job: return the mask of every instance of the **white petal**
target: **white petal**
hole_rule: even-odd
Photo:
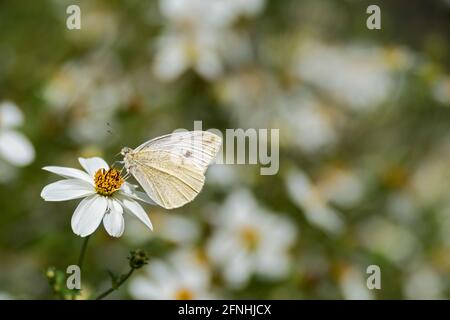
[[[137,192],[135,187],[129,183],[125,182],[122,186],[120,192],[126,197],[131,197],[135,199],[149,204],[156,205],[156,204],[147,194],[143,192],[138,191]]]
[[[72,217],[71,224],[73,232],[78,235],[82,237],[88,236],[94,232],[100,224],[105,213],[107,208],[107,200],[104,196],[94,195],[82,200],[76,209]]]
[[[207,79],[213,79],[217,77],[221,74],[222,70],[222,66],[218,54],[212,50],[204,48],[206,49],[201,51],[201,56],[198,60],[196,66],[197,72]]]
[[[104,168],[105,170],[109,169],[109,165],[102,159],[98,157],[94,157],[90,158],[80,158],[78,159],[81,165],[91,177],[94,177],[95,173],[100,169]]]
[[[155,62],[153,66],[153,71],[158,78],[164,81],[168,81],[173,80],[185,71],[188,66],[188,63],[183,42],[184,40],[176,36],[171,35],[167,35],[161,39],[158,43],[159,49],[157,53],[155,58]]]
[[[124,230],[124,226],[123,209],[118,201],[112,199],[108,199],[108,209],[106,213],[103,218],[103,224],[108,234],[114,237],[119,237],[123,234]]]
[[[34,148],[27,138],[19,132],[5,130],[0,133],[0,155],[6,160],[12,164],[18,166],[25,166],[29,164],[34,160],[35,154]]]
[[[95,193],[95,191],[91,185],[82,180],[76,179],[67,179],[65,180],[61,180],[50,184],[44,187],[41,193],[41,197],[46,201],[63,201],[81,198],[91,195]]]
[[[4,127],[9,128],[16,127],[22,124],[23,122],[23,115],[21,111],[14,103],[7,101],[6,101],[0,104],[0,126],[6,128]]]
[[[284,252],[284,248],[276,248],[278,249],[264,250],[260,250],[257,254],[255,258],[257,262],[255,267],[257,272],[262,275],[266,277],[274,279],[283,277],[287,275],[289,271],[290,263],[289,255]]]
[[[80,179],[87,182],[91,184],[93,184],[93,179],[87,174],[85,172],[78,169],[56,166],[47,166],[42,168],[42,169],[56,174],[63,177],[67,178],[71,178]]]
[[[118,199],[122,204],[126,211],[134,215],[135,216],[142,222],[151,230],[153,230],[152,224],[147,214],[140,204],[137,202],[131,199],[119,194],[117,197]]]
[[[242,288],[248,281],[254,268],[253,263],[252,257],[242,250],[243,251],[236,252],[229,260],[224,271],[224,275],[229,283],[229,285],[235,288]]]
[[[151,282],[147,277],[140,276],[133,279],[129,286],[129,290],[132,296],[137,299],[141,299],[145,300],[152,299],[157,299],[155,300],[166,298],[162,296],[161,292],[161,288],[156,284]]]

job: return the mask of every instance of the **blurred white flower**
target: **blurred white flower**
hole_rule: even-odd
[[[350,300],[369,300],[373,298],[373,297],[370,291],[367,287],[366,280],[366,274],[362,272],[363,268],[359,269],[352,266],[346,266],[342,272],[339,276],[339,284],[343,295],[345,299]]]
[[[51,78],[43,92],[43,97],[51,108],[57,111],[57,115],[62,117],[63,121],[70,121],[64,126],[68,127],[68,131],[73,140],[82,143],[103,142],[110,137],[106,123],[114,124],[114,115],[121,108],[128,105],[133,97],[133,88],[128,77],[124,76],[120,62],[113,54],[101,52],[97,52],[81,60],[71,61],[63,65]]]
[[[334,204],[344,207],[349,207],[361,200],[364,190],[364,183],[355,171],[343,167],[335,166],[331,166],[324,169],[316,183],[318,191],[324,199],[326,199]]]
[[[217,77],[222,72],[222,62],[220,56],[220,43],[218,35],[219,31],[218,27],[221,27],[223,18],[221,14],[223,12],[218,6],[219,2],[214,0],[213,1],[191,0],[184,1],[176,0],[160,0],[160,7],[161,11],[169,23],[168,27],[159,38],[157,42],[155,61],[153,66],[153,70],[156,76],[162,80],[170,81],[176,78],[189,68],[191,67],[199,74],[205,78],[210,79]]]
[[[136,200],[153,204],[146,194],[135,190],[134,186],[124,181],[119,171],[109,167],[103,159],[96,157],[92,158],[79,158],[79,162],[86,172],[72,168],[53,166],[48,166],[43,169],[61,176],[66,179],[52,183],[44,187],[40,196],[46,201],[63,201],[83,198],[75,210],[71,220],[72,231],[81,237],[85,237],[93,233],[98,227],[102,221],[107,233],[114,237],[119,237],[123,234],[125,222],[123,216],[124,211],[136,217],[152,231],[152,224],[145,211]]]
[[[166,240],[182,245],[191,244],[197,240],[200,234],[200,230],[199,225],[192,220],[186,217],[179,215],[166,215],[163,217],[161,217],[162,222],[158,230],[157,235]]]
[[[299,207],[303,211],[306,218],[310,223],[332,234],[337,235],[342,233],[345,227],[344,223],[339,212],[329,205],[328,204],[328,199],[325,199],[316,186],[313,185],[308,177],[301,170],[290,170],[286,176],[286,186],[289,196],[293,203]]]
[[[242,178],[238,166],[222,164],[218,165],[211,166],[208,170],[207,175],[207,179],[209,183],[224,188],[230,188],[231,186],[239,184]]]
[[[188,26],[192,27],[215,28],[220,28],[228,26],[242,16],[250,17],[259,14],[265,6],[265,0],[160,0],[160,9],[162,13],[171,23],[180,28]]]
[[[291,258],[289,251],[290,247],[294,244],[297,237],[297,230],[292,221],[282,214],[270,212],[259,205],[248,190],[242,189],[233,192],[219,211],[217,216],[212,217],[215,228],[213,233],[207,244],[207,253],[213,263],[221,268],[225,280],[232,286],[238,288],[246,285],[252,274],[274,280],[286,276],[290,270]]]
[[[450,76],[444,76],[446,77],[441,77],[434,82],[432,89],[432,94],[435,99],[439,102],[445,105],[450,106]]]
[[[386,100],[392,91],[395,82],[392,76],[390,61],[386,59],[386,55],[382,50],[378,48],[359,45],[339,46],[328,45],[313,41],[309,41],[301,45],[295,67],[297,74],[301,79],[310,83],[325,91],[345,107],[357,110],[367,110],[378,106]]]
[[[182,215],[174,214],[167,215],[169,214],[155,210],[152,213],[152,219],[153,223],[158,225],[158,228],[154,230],[154,232],[150,233],[144,232],[146,227],[136,220],[127,221],[127,229],[124,233],[124,237],[129,241],[135,245],[140,245],[152,239],[159,238],[177,245],[186,246],[194,244],[198,239],[200,235],[200,227],[197,221]]]
[[[206,26],[223,26],[225,15],[220,6],[220,1],[214,0],[209,1],[199,0],[160,0],[159,4],[161,12],[165,18],[178,27],[187,26],[205,25]]]
[[[275,117],[278,123],[277,127],[284,128],[281,131],[282,137],[282,141],[289,141],[292,145],[296,145],[304,152],[309,154],[319,152],[332,146],[337,140],[337,136],[333,114],[317,101],[307,92],[302,92],[292,96],[281,96],[278,101],[279,111]]]
[[[421,300],[428,299],[432,300],[437,299],[444,299],[444,285],[443,280],[439,275],[433,268],[426,264],[422,263],[421,265],[414,265],[408,269],[410,269],[404,283],[403,291],[407,299],[417,299]]]
[[[259,127],[280,128],[280,143],[287,148],[297,148],[309,155],[314,155],[320,152],[330,151],[339,139],[337,131],[340,119],[338,112],[333,106],[323,104],[307,90],[299,89],[288,91],[284,90],[279,82],[270,74],[256,68],[251,68],[225,76],[216,82],[215,91],[223,106],[238,124],[245,127]]]
[[[408,225],[412,225],[418,222],[419,214],[417,199],[415,199],[413,194],[407,190],[398,190],[390,193],[387,198],[387,213],[393,218],[400,223]]]
[[[207,79],[211,79],[215,78],[221,74],[223,67],[219,51],[221,42],[213,33],[207,32],[196,32],[191,34],[176,32],[168,32],[157,41],[157,51],[153,68],[155,75],[162,80],[169,81],[174,79],[181,75],[186,70],[191,67],[199,74]]]
[[[19,108],[14,103],[7,101],[4,102],[0,103],[0,157],[7,161],[10,164],[21,167],[30,164],[34,159],[35,155],[35,151],[33,146],[27,138],[15,129],[23,124],[23,115]]]
[[[266,0],[222,0],[222,1],[227,3],[227,5],[231,7],[234,14],[234,17],[245,16],[250,17],[255,16],[261,13],[264,8]]]
[[[145,274],[137,276],[130,281],[129,290],[132,297],[139,299],[158,299],[183,300],[212,299],[217,298],[211,287],[211,273],[207,263],[202,252],[195,249],[181,249],[171,254],[166,261],[162,260],[151,260],[148,265],[143,268]]]
[[[358,238],[361,245],[378,254],[382,255],[394,263],[401,265],[407,261],[415,252],[420,249],[420,244],[414,233],[407,228],[399,224],[394,223],[382,217],[376,217],[365,221],[357,227]]]
[[[422,156],[422,160],[412,175],[408,186],[417,201],[423,205],[433,205],[439,202],[448,199],[448,190],[450,178],[450,169],[447,162],[442,159],[448,159],[450,156],[449,138],[445,139],[442,147],[438,147],[431,154]]]
[[[155,61],[152,69],[157,77],[167,81],[175,79],[188,69],[191,68],[204,78],[209,79],[217,78],[223,72],[223,56],[226,51],[233,52],[233,56],[237,56],[235,51],[245,50],[245,46],[241,46],[239,39],[230,27],[240,16],[253,16],[260,12],[264,5],[265,0],[160,0],[160,9],[168,24],[157,42]],[[232,49],[228,45],[233,42]]]

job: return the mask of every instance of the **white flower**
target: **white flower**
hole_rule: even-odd
[[[56,120],[65,120],[64,124],[71,138],[78,143],[108,142],[112,139],[106,123],[110,124],[115,128],[114,114],[125,106],[128,106],[133,97],[134,92],[129,78],[124,75],[121,63],[114,54],[106,54],[101,51],[96,51],[82,59],[69,61],[53,74],[43,91],[43,96],[49,107],[55,110]]]
[[[435,147],[435,151],[429,155],[423,156],[421,161],[411,176],[409,184],[409,189],[413,194],[414,198],[422,205],[434,204],[440,201],[445,201],[448,197],[448,180],[450,176],[450,172],[447,163],[442,159],[447,159],[450,155],[449,140],[448,138],[444,140],[444,145],[442,146]]]
[[[369,110],[380,105],[387,99],[394,88],[395,82],[391,71],[392,68],[387,60],[384,52],[379,48],[359,45],[345,46],[337,46],[327,45],[317,42],[311,41],[301,45],[299,56],[295,68],[300,79],[312,84],[325,91],[344,106],[356,110]]]
[[[127,225],[127,229],[124,235],[125,239],[135,245],[141,245],[151,239],[158,238],[177,245],[185,245],[195,243],[199,238],[201,230],[199,224],[194,220],[182,215],[173,214],[167,215],[167,213],[154,210],[153,212],[152,219],[153,223],[157,224],[158,228],[152,233],[142,232],[147,228],[136,220],[131,221]]]
[[[107,232],[114,237],[119,237],[123,234],[124,228],[124,223],[123,212],[127,212],[136,217],[150,229],[152,229],[152,225],[150,220],[145,211],[136,200],[154,204],[146,194],[135,190],[135,187],[124,181],[117,170],[109,167],[107,163],[101,158],[95,157],[93,158],[79,158],[79,162],[86,172],[76,169],[64,167],[52,166],[43,167],[44,170],[60,175],[66,179],[52,183],[44,187],[41,193],[41,197],[47,201],[62,201],[83,198],[77,207],[72,217],[71,224],[74,233],[82,237],[86,237],[94,232],[103,220],[103,224]]]
[[[431,300],[444,299],[445,285],[445,278],[437,270],[427,263],[418,261],[414,261],[409,268],[407,276],[403,285],[403,291],[406,299],[419,300]]]
[[[265,5],[265,0],[160,0],[160,11],[167,21],[167,25],[157,43],[156,54],[153,69],[156,76],[163,81],[169,81],[175,79],[188,69],[191,68],[202,77],[209,80],[217,78],[223,73],[225,57],[234,57],[242,55],[247,51],[242,38],[232,27],[239,17],[246,16],[253,16],[261,12]]]
[[[219,54],[221,41],[219,39],[221,28],[227,18],[223,13],[221,2],[216,0],[211,1],[195,0],[161,0],[160,5],[162,14],[168,19],[169,25],[157,42],[157,51],[153,68],[156,76],[160,79],[166,81],[173,80],[179,76],[185,71],[190,68],[194,69],[198,74],[207,79],[211,79],[217,77],[222,71],[222,62]]]
[[[337,166],[327,166],[322,170],[319,178],[316,184],[318,190],[322,196],[330,202],[344,208],[353,206],[361,200],[363,195],[364,189],[363,181],[357,172],[348,168]]]
[[[160,216],[161,226],[158,230],[157,235],[163,239],[180,245],[185,244],[193,243],[198,240],[200,233],[200,228],[199,224],[185,216],[179,215],[169,215],[162,213]]]
[[[259,206],[249,191],[245,190],[237,190],[229,196],[214,222],[216,226],[215,231],[208,244],[207,253],[213,263],[221,267],[225,280],[232,286],[237,288],[242,287],[247,283],[253,273],[263,277],[276,280],[287,275],[290,267],[291,258],[289,250],[296,240],[297,230],[290,219],[279,214],[274,214]]]
[[[182,33],[180,32],[168,32],[161,37],[157,44],[158,50],[156,54],[154,68],[155,75],[160,79],[166,81],[173,80],[182,74],[186,70],[191,67],[199,74],[206,79],[213,79],[221,74],[223,67],[219,51],[221,45],[219,39],[212,32],[195,31]]]
[[[303,211],[307,220],[314,225],[333,235],[338,235],[342,233],[345,227],[343,219],[338,211],[328,204],[328,199],[324,199],[324,197],[319,190],[301,170],[294,169],[287,173],[286,180],[286,186],[289,196],[293,203]]]
[[[15,104],[11,102],[2,102],[0,105],[0,156],[8,162],[16,166],[25,166],[29,164],[34,160],[35,154],[34,148],[27,138],[22,134],[14,129],[23,124],[23,114]]]
[[[373,295],[367,286],[365,276],[368,276],[362,273],[360,268],[355,267],[350,265],[346,265],[340,274],[338,279],[340,288],[345,299],[350,300],[369,300],[373,299]]]
[[[329,149],[336,143],[338,139],[332,112],[318,101],[307,91],[301,91],[301,93],[292,96],[288,95],[280,97],[279,102],[280,112],[276,117],[284,129],[285,127],[283,140],[297,146],[306,153],[310,154]]]
[[[211,166],[208,170],[207,175],[207,179],[210,185],[212,185],[228,190],[234,186],[239,185],[244,180],[243,173],[239,170],[239,166],[222,164],[220,165]],[[216,164],[218,163],[216,157]]]
[[[182,249],[170,255],[167,261],[159,260],[153,260],[144,268],[145,274],[134,278],[130,283],[129,290],[132,296],[139,299],[171,299],[182,300],[211,299],[215,297],[211,289],[211,272],[201,252],[194,249]]]
[[[178,25],[178,27],[188,26],[200,28],[221,28],[228,27],[240,17],[244,16],[249,17],[259,14],[263,9],[265,4],[265,0],[160,0],[160,5],[161,13],[173,24]]]
[[[392,222],[386,218],[378,217],[367,219],[357,227],[358,242],[361,246],[374,253],[382,256],[399,266],[404,266],[420,249],[420,242],[413,230],[402,224],[396,222]]]

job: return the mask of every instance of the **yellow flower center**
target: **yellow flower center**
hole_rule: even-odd
[[[121,176],[119,171],[112,168],[107,170],[105,169],[100,169],[96,172],[94,177],[95,189],[98,194],[105,196],[109,196],[119,189],[125,181]]]
[[[250,227],[244,227],[241,231],[241,238],[242,240],[249,250],[253,250],[257,248],[258,245],[260,240],[260,236],[258,232],[254,228]]]
[[[208,260],[207,255],[205,251],[206,250],[198,249],[195,252],[195,257],[198,263],[202,265],[208,265]]]
[[[175,294],[175,299],[178,300],[193,300],[194,296],[191,290],[184,288],[180,288]]]

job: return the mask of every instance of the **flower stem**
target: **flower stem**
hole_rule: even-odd
[[[90,236],[86,236],[88,237],[85,237],[83,242],[78,260],[78,266],[81,272],[82,272],[82,267],[84,260],[85,255],[87,247],[87,246]],[[71,295],[71,299],[74,300],[76,299],[77,295],[81,294],[79,292],[79,290]]]
[[[87,246],[90,236],[86,236],[88,237],[85,237],[83,242],[79,257],[78,261],[78,265],[81,271],[82,271],[82,267],[84,260],[86,250]]]
[[[95,300],[100,300],[119,288],[132,274],[134,272],[135,268],[130,268],[129,272],[126,274],[121,276],[119,281],[118,281],[116,285],[110,288],[96,297]]]

